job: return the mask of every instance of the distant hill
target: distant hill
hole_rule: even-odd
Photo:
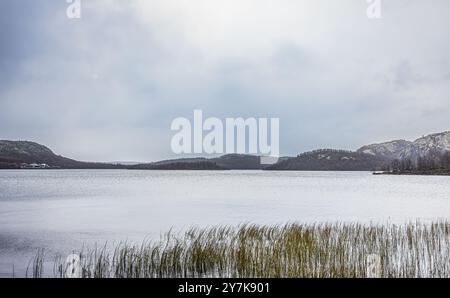
[[[206,158],[187,158],[168,160],[160,161],[152,163],[135,165],[131,168],[136,169],[178,169],[195,169],[204,166],[214,170],[232,169],[235,170],[256,170],[265,168],[267,166],[261,165],[259,156],[240,154],[230,154],[208,159]]]
[[[300,171],[370,171],[381,170],[387,162],[385,158],[363,153],[342,150],[326,149],[322,149],[301,154],[296,157],[289,158],[279,162],[267,168],[267,170],[277,170]]]
[[[197,161],[179,161],[165,162],[163,163],[159,162],[147,164],[142,164],[136,165],[129,167],[129,169],[142,170],[228,170],[222,167],[211,161],[207,160],[199,160]]]
[[[409,159],[416,162],[421,157],[425,157],[432,153],[444,153],[450,151],[450,132],[443,132],[441,133],[431,134],[420,138],[412,142],[403,140],[400,140],[364,146],[357,150],[357,152],[364,153],[379,157],[383,157],[392,160],[399,159]]]
[[[235,154],[231,154],[209,159],[203,158],[188,158],[160,161],[152,163],[138,164],[100,163],[91,163],[78,161],[57,155],[48,148],[35,142],[23,141],[10,141],[2,140],[0,143],[0,169],[20,169],[22,164],[46,164],[52,168],[75,169],[132,169],[161,170],[165,169],[170,170],[178,169],[183,170],[216,170],[239,169],[261,169],[265,167],[260,164],[260,157],[251,155]]]
[[[369,171],[382,170],[394,160],[410,160],[414,163],[424,157],[432,155],[438,156],[450,151],[450,132],[443,132],[422,137],[414,141],[399,140],[363,146],[355,152],[342,150],[324,149],[303,153],[295,157],[281,157],[277,163],[272,165],[262,165],[259,156],[242,154],[229,154],[213,158],[188,158],[160,161],[152,163],[138,164],[131,163],[127,164],[96,163],[82,162],[57,155],[48,148],[35,142],[23,141],[0,141],[0,169],[9,169],[21,168],[21,164],[46,164],[52,168],[77,169],[143,169],[147,170],[162,169],[223,170],[229,169],[244,170],[262,170],[333,171]]]
[[[82,162],[60,156],[55,154],[48,148],[35,142],[23,141],[14,141],[0,140],[0,169],[15,169],[20,168],[22,164],[41,164],[45,163],[52,168],[81,169],[88,169],[92,168],[97,169],[107,169],[124,168],[120,166],[103,163],[94,163]]]
[[[225,168],[238,170],[241,169],[254,170],[263,169],[264,167],[260,162],[260,157],[258,156],[239,154],[228,154],[221,157],[210,159],[218,165]]]
[[[368,154],[370,155],[383,157],[389,159],[399,159],[408,147],[412,146],[412,142],[404,140],[396,140],[392,141],[378,144],[373,144],[361,147],[357,152],[362,153]]]
[[[360,148],[355,152],[329,149],[318,150],[301,154],[298,156],[280,162],[267,168],[269,170],[311,170],[340,171],[344,170],[351,171],[374,171],[383,170],[395,160],[410,160],[415,163],[422,158],[432,155],[440,155],[450,151],[450,132],[442,132],[421,137],[413,142],[405,140],[397,140],[376,144],[367,145]]]

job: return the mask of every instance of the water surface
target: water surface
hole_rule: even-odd
[[[114,243],[125,240],[129,242],[141,242],[145,239],[154,239],[172,228],[177,231],[193,226],[201,227],[221,224],[235,225],[246,223],[271,224],[293,222],[383,222],[403,223],[416,220],[429,221],[450,218],[450,177],[406,176],[375,176],[367,172],[276,172],[254,171],[139,171],[113,170],[7,170],[0,172],[0,276],[12,276],[13,268],[16,275],[23,275],[30,259],[39,248],[44,248],[49,256],[60,254],[65,255],[86,245],[91,246],[97,243]]]

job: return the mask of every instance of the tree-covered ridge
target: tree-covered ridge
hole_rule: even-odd
[[[385,158],[363,153],[345,150],[327,149],[322,149],[300,154],[296,157],[287,159],[269,167],[268,170],[317,171],[371,171],[378,170],[388,163],[388,162]]]
[[[424,156],[420,156],[415,159],[405,158],[401,159],[397,159],[393,161],[384,169],[386,173],[395,174],[439,175],[450,175],[450,152],[433,151],[428,154]]]

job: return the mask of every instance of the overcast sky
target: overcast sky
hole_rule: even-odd
[[[82,0],[82,19],[69,19],[66,15],[66,0],[0,0],[0,139],[31,140],[47,145],[59,154],[86,161],[149,161],[172,157],[170,141],[174,133],[170,129],[171,120],[180,116],[192,118],[194,109],[202,109],[205,117],[280,117],[280,152],[285,155],[323,147],[330,148],[355,149],[365,144],[399,138],[414,139],[424,134],[450,130],[450,0],[384,0],[381,19],[369,19],[366,14],[367,0],[157,0],[128,1]]]

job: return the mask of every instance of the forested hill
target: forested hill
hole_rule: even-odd
[[[47,147],[34,142],[26,141],[12,141],[0,140],[0,169],[18,169],[24,167],[30,167],[34,164],[40,165],[44,164],[51,168],[80,169],[110,169],[123,168],[123,166],[104,163],[98,163],[82,162],[57,155]]]
[[[301,154],[296,157],[289,158],[267,168],[269,170],[280,170],[303,171],[370,171],[381,170],[389,161],[385,158],[363,153],[342,150],[326,149],[322,149]]]

